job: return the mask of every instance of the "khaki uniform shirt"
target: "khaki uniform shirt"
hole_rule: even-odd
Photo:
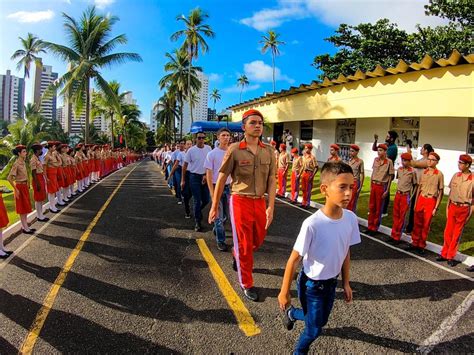
[[[378,157],[376,157],[373,164],[372,171],[371,181],[373,181],[381,183],[385,183],[389,182],[391,174],[393,176],[395,172],[394,168],[393,163],[390,159],[386,158],[382,160]]]
[[[276,162],[274,156],[274,148],[259,141],[255,156],[248,147],[246,141],[242,140],[241,142],[235,143],[230,146],[225,155],[219,172],[226,174],[230,174],[232,178],[231,189],[232,194],[261,197],[267,192],[269,184],[271,178],[274,178],[276,171]]]
[[[337,155],[336,156],[330,155],[332,156],[329,156],[327,161],[330,162],[328,161],[333,161],[338,162],[336,161],[341,161],[341,157]]]
[[[30,160],[30,167],[32,171],[35,170],[37,174],[43,174],[44,170],[43,171],[43,166],[41,162],[37,156],[33,154],[33,155]]]
[[[364,171],[364,164],[363,160],[357,157],[356,158],[350,159],[348,163],[349,167],[350,165],[353,171],[354,178],[356,181],[360,181],[361,175]]]
[[[292,171],[296,172],[297,175],[301,175],[301,174],[303,170],[303,164],[302,157],[299,156],[295,158],[294,157],[292,167]]]
[[[12,177],[15,182],[20,183],[26,183],[28,180],[28,175],[26,166],[25,161],[19,158],[13,163],[13,165],[8,176],[9,178]]]
[[[278,161],[278,168],[287,168],[289,163],[289,159],[288,154],[289,153],[283,152],[279,154]]]
[[[397,191],[404,193],[406,193],[411,192],[411,191],[413,187],[417,182],[417,177],[415,169],[410,167],[407,168],[401,167],[397,170],[398,183],[397,186]]]
[[[53,167],[59,167],[61,164],[61,162],[59,158],[58,157],[57,152],[53,151],[52,153],[50,152],[49,152],[45,155],[45,159],[44,161],[46,166]]]
[[[83,161],[83,157],[82,157],[83,155],[81,151],[77,151],[75,154],[74,158],[76,163],[77,164],[82,162]]]
[[[451,180],[449,185],[450,189],[449,199],[454,202],[461,203],[466,203],[471,204],[474,196],[474,174],[465,175],[461,172],[454,174]]]
[[[302,157],[303,171],[307,171],[314,172],[318,166],[318,164],[315,157],[311,154],[312,155],[305,155]]]
[[[427,168],[424,171],[420,184],[421,194],[425,197],[438,197],[440,189],[441,191],[444,187],[444,177],[441,171],[437,169],[431,170]]]

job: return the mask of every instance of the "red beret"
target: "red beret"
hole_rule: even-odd
[[[350,147],[352,149],[356,151],[360,151],[360,147],[359,146],[355,144],[351,144]]]
[[[314,146],[310,143],[306,143],[304,146],[307,148],[312,149],[313,147]]]
[[[242,121],[243,121],[250,116],[255,115],[260,116],[263,120],[263,116],[260,111],[254,109],[250,109],[245,112],[244,113],[242,117]]]
[[[388,148],[386,144],[379,144],[377,147],[378,150],[380,148],[386,151]]]
[[[404,160],[409,160],[409,161],[413,160],[413,158],[411,154],[412,153],[405,152],[407,153],[403,153],[401,156],[401,159]]]
[[[270,144],[273,146],[276,146],[277,145],[276,141],[272,140]]]
[[[43,149],[42,148],[44,147],[41,144],[36,142],[37,143],[33,143],[30,148],[33,150]]]
[[[68,147],[68,145],[63,143],[63,144],[60,145],[61,149],[62,148]]]
[[[281,145],[280,143],[280,149],[286,150],[286,144],[282,143]]]
[[[76,148],[82,148],[83,144],[82,143],[78,143],[76,146]]]
[[[466,154],[463,154],[459,156],[459,161],[461,161],[468,164],[472,164],[472,157],[470,155]]]
[[[429,152],[429,156],[434,156],[438,162],[440,160],[440,156],[436,153],[435,152],[431,152],[430,154]]]
[[[331,143],[330,148],[336,149],[334,150],[338,151],[340,150],[340,147],[336,144],[332,144]]]
[[[291,148],[291,153],[298,153],[298,149],[297,148],[293,148],[292,150]]]
[[[24,145],[17,145],[15,148],[16,151],[19,152],[20,152],[24,149],[26,149],[26,146]]]

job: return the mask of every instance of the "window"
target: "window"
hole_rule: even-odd
[[[469,119],[468,139],[467,153],[470,154],[474,154],[474,118],[470,118],[472,119]]]
[[[419,140],[419,123],[420,119],[418,118],[396,117],[397,118],[392,118],[391,129],[397,132],[399,136],[396,142],[397,146],[402,146],[402,147],[407,145],[407,140],[411,140],[413,148],[418,148]]]
[[[309,141],[313,139],[313,121],[311,120],[307,121],[302,121],[300,127],[300,139],[303,141]]]
[[[335,143],[344,145],[355,144],[356,120],[354,119],[342,119],[337,121],[336,128],[336,132]]]

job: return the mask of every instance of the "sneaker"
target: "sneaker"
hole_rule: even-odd
[[[196,223],[194,228],[195,232],[200,232],[202,229],[201,225],[198,223]]]
[[[380,216],[383,218],[389,216],[387,215],[389,214],[385,213]]]
[[[185,215],[185,219],[190,219],[191,218],[191,214],[190,213],[186,213]]]
[[[177,202],[178,205],[182,205],[183,201],[182,203],[182,200],[179,199]]]
[[[285,329],[289,331],[293,329],[295,322],[295,321],[291,319],[290,315],[290,311],[294,309],[294,307],[293,306],[289,306],[288,308],[281,312],[282,316],[282,321],[285,328]]]
[[[224,252],[228,250],[228,247],[226,243],[224,242],[218,242],[217,245],[218,250]]]
[[[252,288],[243,288],[243,292],[246,298],[254,302],[257,302],[258,300],[258,294],[255,287],[250,287]]]

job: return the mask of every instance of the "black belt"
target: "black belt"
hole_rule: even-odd
[[[471,206],[471,204],[469,203],[463,203],[452,201],[450,200],[449,202],[454,205],[459,206]]]

